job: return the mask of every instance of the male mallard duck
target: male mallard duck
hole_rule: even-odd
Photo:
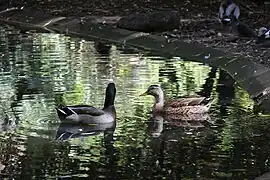
[[[238,6],[234,3],[233,4],[232,0],[223,0],[220,6],[219,11],[219,18],[222,24],[227,24],[231,22],[231,17],[233,16],[237,19],[239,18],[240,14],[240,10]]]
[[[151,85],[146,92],[141,95],[142,96],[147,95],[151,95],[155,97],[155,103],[153,107],[153,112],[155,113],[159,112],[164,113],[167,115],[176,114],[200,114],[207,113],[212,103],[212,101],[210,101],[210,98],[202,97],[198,97],[180,98],[164,102],[164,95],[163,91],[160,86],[156,85]]]
[[[113,83],[109,83],[106,89],[106,95],[103,109],[96,108],[92,106],[84,105],[67,106],[63,106],[56,108],[59,117],[62,121],[69,122],[77,123],[90,124],[109,123],[115,121],[116,115],[115,106],[114,108],[114,103],[116,91],[115,84]]]

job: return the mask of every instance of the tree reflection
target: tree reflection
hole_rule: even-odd
[[[226,115],[227,113],[227,106],[230,105],[231,105],[232,101],[235,96],[235,89],[234,84],[235,86],[235,80],[225,71],[220,69],[219,77],[218,82],[217,88],[216,90],[218,93],[218,101],[220,105],[220,112],[222,115]]]
[[[216,74],[217,68],[214,67],[213,66],[208,74],[208,76],[205,81],[205,82],[202,86],[202,87],[201,91],[197,92],[198,95],[205,97],[211,97],[211,94],[213,90],[214,80],[216,78]]]
[[[114,79],[115,74],[114,72],[115,68],[112,60],[110,56],[110,53],[112,46],[111,44],[99,41],[95,41],[97,42],[94,42],[94,46],[97,53],[98,53],[96,58],[97,70],[101,78]]]

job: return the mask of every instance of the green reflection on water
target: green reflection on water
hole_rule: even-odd
[[[135,50],[123,50],[119,47],[113,45],[108,52],[104,49],[97,49],[98,45],[94,43],[57,34],[18,34],[12,30],[8,31],[1,29],[0,44],[2,50],[0,84],[1,82],[0,113],[0,121],[4,124],[2,128],[0,151],[2,155],[0,161],[5,168],[1,173],[5,177],[52,177],[63,176],[120,177],[125,179],[146,177],[157,178],[222,178],[246,178],[250,176],[255,177],[269,168],[267,151],[269,147],[268,143],[263,143],[269,141],[268,129],[270,125],[267,117],[257,116],[252,113],[253,103],[246,92],[237,85],[226,73],[198,63],[180,61],[153,56],[147,52],[143,53]],[[152,84],[161,84],[165,91],[166,98],[170,98],[185,95],[193,95],[197,93],[210,95],[218,100],[211,110],[211,122],[200,128],[182,127],[164,122],[163,131],[159,137],[152,137],[148,130],[152,128],[147,122],[150,116],[149,112],[153,104],[153,97],[137,97]],[[103,106],[105,86],[111,81],[115,81],[117,90],[116,102],[117,112],[117,124],[114,134],[108,132],[86,137],[72,138],[64,142],[55,140],[59,121],[54,108],[60,104],[93,104],[99,107]]]

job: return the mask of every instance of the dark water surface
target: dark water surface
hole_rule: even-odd
[[[175,58],[169,59],[154,56],[149,53],[113,46],[109,47],[101,44],[56,34],[20,34],[15,30],[0,29],[0,85],[1,94],[0,99],[0,121],[1,125],[0,140],[0,174],[2,178],[13,179],[49,179],[78,177],[90,179],[253,179],[269,170],[270,124],[269,117],[253,114],[253,101],[249,99],[249,95],[234,82],[226,72],[204,65]],[[167,122],[159,117],[150,119],[150,111],[153,101],[153,97],[138,97],[152,84],[160,84],[164,89],[167,98],[185,95],[199,94],[216,98],[216,102],[211,109],[210,120],[202,122]],[[93,104],[102,108],[106,85],[112,81],[116,82],[117,94],[116,98],[117,116],[116,123],[97,126],[69,126],[61,125],[54,108],[59,104]],[[85,132],[80,134],[72,132]]]

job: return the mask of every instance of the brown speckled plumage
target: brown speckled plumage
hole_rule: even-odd
[[[207,113],[209,110],[211,104],[210,104],[208,99],[205,97],[194,97],[190,98],[180,98],[172,100],[165,102],[163,109],[165,113],[170,114],[178,113],[185,114],[190,114]],[[207,101],[206,102],[206,103],[203,102]]]
[[[179,114],[200,114],[207,113],[209,110],[212,103],[209,98],[203,97],[189,97],[179,98],[171,100],[165,102],[164,99],[164,95],[162,90],[160,86],[156,85],[151,85],[148,89],[143,95],[151,95],[155,97],[155,103],[153,107],[153,112],[161,112],[168,116],[174,117],[172,116],[176,115],[179,116]]]

